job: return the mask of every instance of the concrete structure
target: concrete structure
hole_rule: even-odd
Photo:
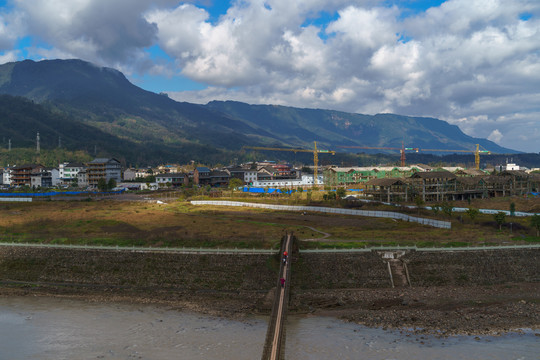
[[[53,186],[52,181],[52,176],[50,172],[46,171],[31,174],[31,186],[33,189],[48,188],[52,187]]]
[[[11,185],[16,186],[32,186],[31,178],[32,174],[40,173],[44,170],[44,166],[39,164],[25,164],[27,165],[17,166],[13,168],[11,176]]]
[[[131,181],[136,179],[137,175],[137,170],[131,168],[129,169],[124,170],[123,175],[123,180],[126,181]]]
[[[185,185],[185,186],[189,185],[189,178],[187,174],[183,173],[165,173],[167,174],[162,174],[156,175],[155,179],[159,187],[166,187],[168,183],[169,184],[174,187]]]
[[[117,160],[113,158],[97,158],[87,164],[88,184],[92,187],[97,187],[98,183],[100,179],[105,179],[106,182],[108,182],[112,179],[118,183],[122,181],[122,168],[121,163]]]
[[[64,185],[71,185],[77,182],[77,176],[78,172],[86,168],[84,164],[80,163],[67,163],[59,164],[59,175],[60,183]]]
[[[4,167],[1,172],[1,176],[0,183],[7,186],[11,185],[11,180],[12,168],[8,167]]]
[[[245,185],[252,185],[255,180],[256,182],[257,178],[257,171],[256,169],[246,168],[229,168],[224,170],[230,174],[228,175],[232,178],[237,178],[241,180],[242,180]]]
[[[210,174],[211,170],[207,167],[198,167],[194,170],[193,175],[193,183],[200,186],[210,185],[211,180],[210,178]]]
[[[77,186],[80,188],[86,188],[89,186],[88,175],[87,170],[85,169],[81,169],[77,174]]]
[[[256,187],[287,188],[294,187],[310,187],[314,186],[314,175],[302,175],[302,179],[290,179],[268,180],[258,180],[253,182],[253,186]],[[318,175],[318,186],[324,185],[324,175]]]

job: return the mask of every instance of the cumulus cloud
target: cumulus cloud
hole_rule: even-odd
[[[170,4],[175,1],[157,0],[117,0],[113,1],[103,0],[45,0],[37,2],[33,2],[22,0],[15,0],[16,8],[23,14],[28,33],[53,47],[56,53],[62,54],[66,57],[73,57],[80,58],[100,64],[119,67],[123,64],[127,67],[137,64],[143,55],[144,49],[154,44],[156,39],[157,29],[155,25],[147,22],[142,14],[155,6]]]
[[[497,129],[496,129],[491,132],[492,133],[488,136],[488,140],[495,141],[493,142],[499,143],[503,137],[503,134]]]
[[[27,33],[37,35],[52,48],[31,48],[32,53],[45,57],[77,57],[117,68],[128,73],[134,70],[171,75],[178,73],[209,86],[204,90],[170,94],[178,100],[202,103],[216,99],[335,109],[363,113],[392,112],[407,115],[437,117],[458,125],[471,136],[496,138],[502,145],[524,150],[538,151],[537,141],[519,133],[534,134],[538,129],[535,118],[540,112],[540,3],[536,0],[449,0],[416,15],[403,16],[405,10],[396,5],[388,7],[384,1],[370,0],[235,0],[227,11],[218,18],[212,17],[201,5],[202,1],[149,0],[45,0],[38,2],[14,0],[14,11],[27,27]],[[0,46],[8,46],[15,38],[2,37],[15,22],[0,13]],[[162,63],[150,58],[146,49],[157,44],[172,59],[172,63]]]

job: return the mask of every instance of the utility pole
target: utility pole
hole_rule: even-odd
[[[58,148],[61,148],[62,144],[61,146],[61,136],[59,136],[58,143]]]

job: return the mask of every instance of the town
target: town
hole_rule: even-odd
[[[299,166],[271,161],[263,161],[213,168],[192,163],[185,165],[170,164],[138,169],[123,167],[120,161],[114,158],[97,158],[87,163],[61,163],[56,169],[37,164],[1,167],[0,187],[5,190],[23,190],[42,191],[48,189],[110,190],[126,191],[170,189],[182,187],[204,187],[215,190],[231,187],[235,188],[244,187],[244,192],[263,193],[270,189],[280,191],[318,188],[331,189],[342,188],[358,190],[366,197],[377,201],[394,202],[409,202],[419,197],[424,202],[463,200],[495,197],[537,195],[540,191],[540,169],[527,169],[511,163],[483,170],[458,167],[434,167],[422,164],[403,166],[342,167],[332,165],[318,170],[312,166]]]

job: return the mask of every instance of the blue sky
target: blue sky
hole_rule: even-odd
[[[140,86],[153,92],[172,91],[201,90],[207,86],[203,83],[196,82],[179,75],[171,77],[161,76],[153,76],[145,74],[142,76],[138,75],[134,75],[133,79]],[[388,7],[396,6],[400,8],[401,12],[401,19],[420,14],[430,8],[440,6],[446,0],[429,0],[425,1],[417,0],[409,0],[405,1],[393,0],[386,0],[382,5]],[[208,2],[199,2],[198,5],[209,13],[209,17],[208,21],[213,24],[216,24],[221,16],[225,14],[231,5],[231,1],[221,1],[215,0]],[[339,15],[336,11],[332,12],[322,11],[307,19],[301,26],[314,25],[324,29],[329,22],[337,19]],[[158,58],[167,61],[173,61],[158,45],[147,48],[148,53],[154,58]],[[322,31],[318,34],[321,38],[326,39],[327,35]]]
[[[131,80],[144,89],[158,93],[163,92],[194,90],[200,90],[207,88],[207,84],[190,79],[178,73],[165,75],[160,74],[142,73],[135,72],[130,76]],[[430,0],[426,1],[412,0],[403,1],[395,0],[386,0],[380,4],[386,7],[399,7],[401,12],[401,19],[417,15],[432,7],[440,6],[445,0]],[[46,41],[41,40],[37,35],[27,35],[18,38],[13,48],[19,52],[18,60],[25,59],[41,60],[42,56],[28,51],[29,48],[37,47],[47,49],[53,49]],[[209,1],[195,1],[196,6],[207,11],[209,16],[207,21],[212,24],[217,24],[221,16],[226,14],[231,5],[235,1],[221,0],[211,0]],[[329,36],[323,32],[329,22],[334,21],[339,18],[338,12],[321,11],[306,18],[302,26],[312,25],[322,28],[318,35],[323,39],[325,39]],[[144,49],[151,60],[164,62],[170,64],[174,64],[174,59],[169,56],[157,43]],[[0,0],[0,7],[8,10],[13,8],[13,4],[6,0]]]
[[[200,0],[185,1],[169,0],[42,0],[35,2],[24,0],[0,0],[0,63],[30,59],[78,58],[122,71],[136,85],[154,92],[166,92],[175,100],[203,103],[213,100],[234,100],[257,104],[277,104],[300,107],[323,108],[370,114],[386,112],[438,118],[459,126],[466,134],[492,140],[503,146],[524,151],[539,152],[540,123],[540,0],[463,0],[431,1],[409,0],[240,0],[234,1]]]

